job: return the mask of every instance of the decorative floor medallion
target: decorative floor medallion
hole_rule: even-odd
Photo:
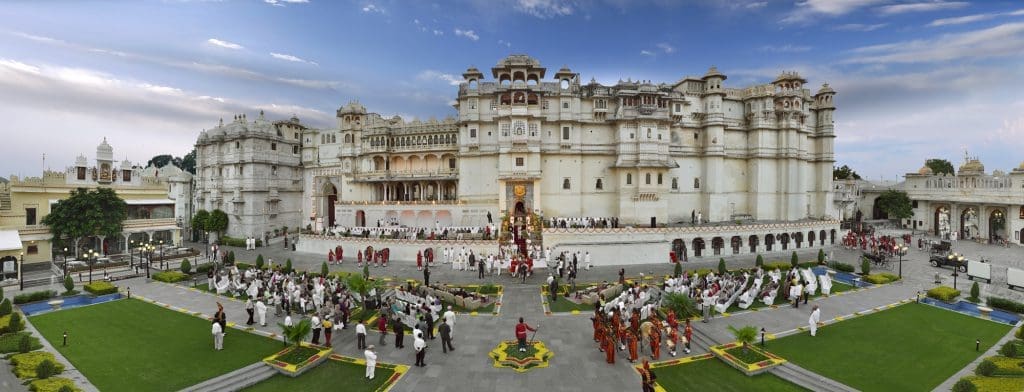
[[[518,349],[518,342],[513,340],[509,340],[500,342],[497,347],[489,353],[490,358],[494,360],[494,367],[506,367],[511,368],[519,372],[525,372],[532,369],[548,367],[550,358],[553,356],[553,352],[549,351],[544,344],[540,341],[535,340],[527,343],[526,352],[520,352]]]

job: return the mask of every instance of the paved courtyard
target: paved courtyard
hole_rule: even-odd
[[[443,391],[498,390],[634,390],[640,378],[623,356],[618,356],[616,365],[608,365],[591,340],[591,324],[587,313],[544,315],[539,290],[544,278],[543,272],[528,279],[524,285],[506,275],[478,280],[475,272],[452,270],[447,264],[431,269],[433,282],[501,284],[505,289],[499,315],[459,315],[454,329],[456,352],[442,355],[438,341],[430,342],[425,368],[414,368],[394,387],[394,391],[432,390]],[[912,298],[919,292],[935,286],[933,281],[936,271],[951,286],[951,270],[934,268],[927,264],[927,253],[914,249],[903,260],[904,282],[814,300],[821,308],[824,321]],[[117,282],[120,287],[130,290],[133,295],[207,315],[213,314],[217,300],[224,304],[230,322],[243,326],[247,317],[243,302],[191,289],[188,283],[174,285],[134,278]],[[694,323],[700,337],[693,353],[705,352],[708,340],[719,343],[732,341],[726,326],[754,325],[772,334],[789,333],[805,324],[810,307],[793,308],[782,305],[776,309],[738,313],[716,318],[710,324]],[[535,336],[554,352],[550,367],[532,370],[523,374],[493,366],[487,354],[500,340],[512,339],[514,323],[521,317],[541,329]],[[234,249],[238,261],[253,261],[258,253],[278,264],[290,258],[296,268],[318,271],[324,259],[321,255],[305,254],[285,250],[280,243],[253,251]],[[991,259],[996,271],[1007,266],[1020,267],[1019,247],[1005,248],[961,242],[956,249],[972,258],[982,256]],[[395,261],[387,268],[370,268],[371,275],[401,280],[423,278],[412,261]],[[403,350],[395,350],[392,335],[385,346],[377,345],[381,362],[411,365],[415,361],[410,342]],[[354,330],[349,328],[334,336],[335,352],[361,358],[362,352],[356,349]],[[580,282],[615,281],[619,267],[608,265],[581,272]],[[640,273],[662,275],[671,273],[672,265],[662,264],[625,267],[628,277],[637,278]],[[859,266],[859,253],[837,247],[827,250],[837,260]],[[1024,294],[1000,288],[998,274],[992,285],[983,284],[984,291],[1020,299]],[[711,256],[684,264],[685,269],[717,268],[718,256]],[[730,268],[753,266],[754,255],[725,258]],[[282,320],[268,313],[268,327],[257,327],[258,332],[280,333],[277,323]],[[787,251],[765,256],[766,261],[789,260]],[[331,270],[360,271],[352,261],[340,266],[331,266]],[[817,250],[800,250],[801,261],[814,258]],[[957,285],[963,290],[969,287],[969,281],[961,278]],[[225,346],[229,349],[233,341],[228,333]],[[377,343],[377,334],[371,331],[370,342]]]

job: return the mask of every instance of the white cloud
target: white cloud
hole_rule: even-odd
[[[444,34],[444,32],[440,30],[435,29],[431,32],[436,36],[440,36]]]
[[[308,60],[303,59],[293,55],[271,52],[270,55],[274,58],[291,62],[296,62],[310,64],[318,67],[318,63]]]
[[[962,8],[968,6],[969,2],[957,2],[936,1],[932,2],[925,2],[913,3],[897,4],[882,6],[876,9],[881,15],[894,15],[915,12],[929,12]]]
[[[574,10],[575,1],[569,0],[516,0],[514,6],[517,11],[531,15],[543,19],[562,16],[567,16],[573,14]]]
[[[416,77],[417,80],[426,82],[430,81],[441,80],[446,82],[450,85],[455,86],[459,85],[462,81],[462,78],[460,76],[451,74],[443,73],[439,71],[431,70],[425,70],[418,74]]]
[[[148,91],[160,94],[179,96],[184,94],[183,90],[173,87],[157,85],[146,83],[142,83],[137,86]]]
[[[744,7],[748,9],[758,9],[766,7],[768,5],[768,1],[762,1],[760,2],[754,2],[746,4]]]
[[[480,37],[472,30],[462,30],[458,28],[454,28],[454,32],[456,36],[461,36],[474,41],[478,41]]]
[[[498,40],[498,45],[505,46],[506,48],[510,48],[511,47],[511,43],[507,41],[502,40]]]
[[[224,48],[235,50],[240,50],[245,48],[241,45],[234,43],[214,38],[209,38],[206,42],[212,45]]]
[[[946,61],[960,59],[975,59],[1010,56],[1020,56],[1024,51],[1024,22],[1020,23],[1008,23],[985,29],[952,34],[946,34],[934,39],[907,41],[876,45],[854,49],[855,56],[844,61],[846,63],[918,63]]]
[[[0,66],[4,66],[18,71],[23,72],[35,74],[39,74],[40,72],[39,68],[34,66],[17,61],[4,59],[0,59]]]
[[[650,56],[652,57],[657,55],[653,52],[648,50],[642,50],[641,49],[640,54],[646,56]]]
[[[366,13],[377,13],[384,14],[385,10],[371,3],[366,4],[363,8],[362,6],[362,11]]]
[[[1005,16],[1017,16],[1024,15],[1024,9],[1015,11],[1002,13],[989,13],[968,15],[956,17],[937,19],[928,24],[928,26],[936,27],[965,24],[988,20]]]
[[[308,0],[264,0],[264,3],[268,4],[273,6],[284,7],[286,3],[296,4],[307,3],[310,1]]]
[[[887,0],[805,0],[796,2],[795,8],[786,15],[780,22],[786,24],[807,23],[819,16],[837,17],[855,11],[864,7],[880,3]]]
[[[793,53],[806,52],[812,49],[810,46],[803,46],[787,44],[780,46],[766,45],[759,48],[759,50],[763,52],[782,53]]]
[[[669,54],[673,53],[676,49],[674,47],[667,43],[659,43],[655,45],[655,46],[663,51],[664,53]]]
[[[864,24],[853,23],[849,24],[845,24],[836,26],[832,28],[832,30],[839,31],[850,31],[867,32],[877,30],[882,28],[888,25],[887,23],[873,24]]]

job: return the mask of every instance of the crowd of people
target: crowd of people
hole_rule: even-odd
[[[618,217],[550,217],[547,221],[548,227],[557,228],[618,228],[619,226]]]
[[[659,309],[662,291],[654,286],[627,284],[607,285],[603,289],[591,320],[593,325],[593,339],[598,345],[599,351],[604,352],[607,363],[614,364],[618,352],[622,351],[630,363],[635,363],[642,352],[646,352],[652,360],[660,360],[662,345],[668,350],[670,356],[676,356],[678,351],[689,353],[693,330],[689,320],[685,320],[685,324],[681,332],[679,322],[673,310],[666,310],[664,320]],[[615,296],[611,300],[605,301],[605,296]]]

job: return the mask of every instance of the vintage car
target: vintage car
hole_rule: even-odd
[[[930,264],[935,267],[942,267],[951,266],[960,272],[966,272],[968,261],[964,256],[954,253],[946,255],[931,255],[929,259]]]

